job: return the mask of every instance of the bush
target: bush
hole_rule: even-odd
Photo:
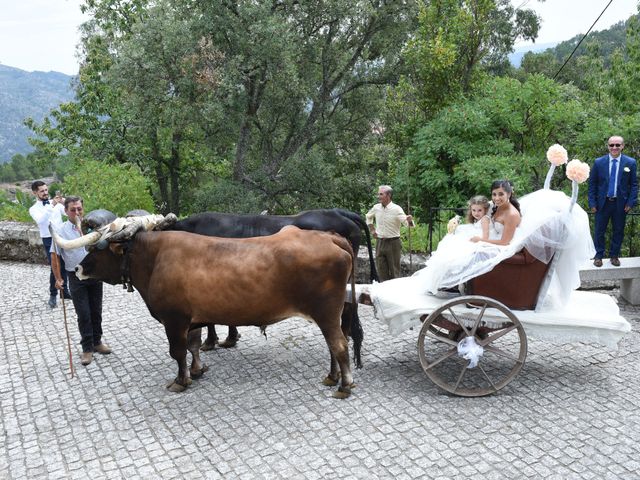
[[[82,197],[84,201],[85,213],[97,209],[107,209],[119,216],[124,216],[128,211],[136,209],[143,209],[151,212],[155,211],[153,200],[151,195],[149,182],[142,174],[139,169],[131,165],[110,165],[95,161],[84,161],[66,177],[62,188],[63,196],[76,195]]]
[[[428,253],[428,225],[418,223],[417,219],[413,218],[416,225],[410,229],[405,226],[401,226],[401,233],[402,251],[406,253],[410,252],[419,253]]]
[[[32,220],[29,214],[28,210],[31,205],[28,196],[20,191],[16,192],[16,201],[11,201],[8,197],[7,192],[0,190],[0,219],[5,220],[25,222],[31,222]]]

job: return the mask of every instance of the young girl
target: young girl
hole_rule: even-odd
[[[474,236],[478,236],[483,240],[489,239],[490,223],[492,223],[488,214],[490,206],[488,199],[482,195],[478,195],[471,198],[468,203],[467,223],[473,224]]]
[[[458,226],[459,216],[454,217],[450,223],[448,229],[449,233],[454,233],[458,236],[462,236],[471,239],[472,237],[486,240],[490,238],[490,231],[491,221],[489,215],[489,211],[490,205],[488,199],[482,195],[478,195],[471,198],[468,202],[468,209],[466,217],[466,224]]]

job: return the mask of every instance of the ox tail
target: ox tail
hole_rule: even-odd
[[[379,282],[379,279],[373,254],[371,238],[369,228],[366,223],[360,215],[354,212],[342,209],[335,209],[342,216],[349,219],[358,225],[365,233],[367,248],[369,256],[370,268],[370,280],[373,284],[374,281]],[[357,258],[358,252],[354,252]]]
[[[352,257],[351,286],[351,323],[350,330],[354,345],[354,360],[356,368],[362,368],[361,351],[363,336],[363,330],[357,312],[357,303],[355,285],[355,253]]]
[[[355,285],[355,274],[356,256],[351,248],[351,244],[342,237],[336,234],[335,238],[340,240],[337,244],[350,255],[352,261],[351,266],[350,280],[351,286],[351,294],[350,311],[348,331],[350,336],[353,340],[354,357],[353,357],[356,368],[362,368],[361,350],[364,334],[357,312],[357,303]],[[343,322],[343,332],[345,326]]]

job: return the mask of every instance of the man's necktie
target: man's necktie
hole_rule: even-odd
[[[48,200],[42,200],[43,207],[45,205],[50,204],[50,201]]]
[[[617,172],[617,165],[618,159],[614,158],[612,160],[612,164],[609,181],[608,191],[607,196],[610,197],[614,197],[615,195],[615,191]]]

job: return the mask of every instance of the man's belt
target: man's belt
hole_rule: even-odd
[[[399,237],[378,237],[379,239],[384,240],[397,240],[401,238]]]
[[[617,197],[606,197],[606,200],[609,201],[616,201]]]

